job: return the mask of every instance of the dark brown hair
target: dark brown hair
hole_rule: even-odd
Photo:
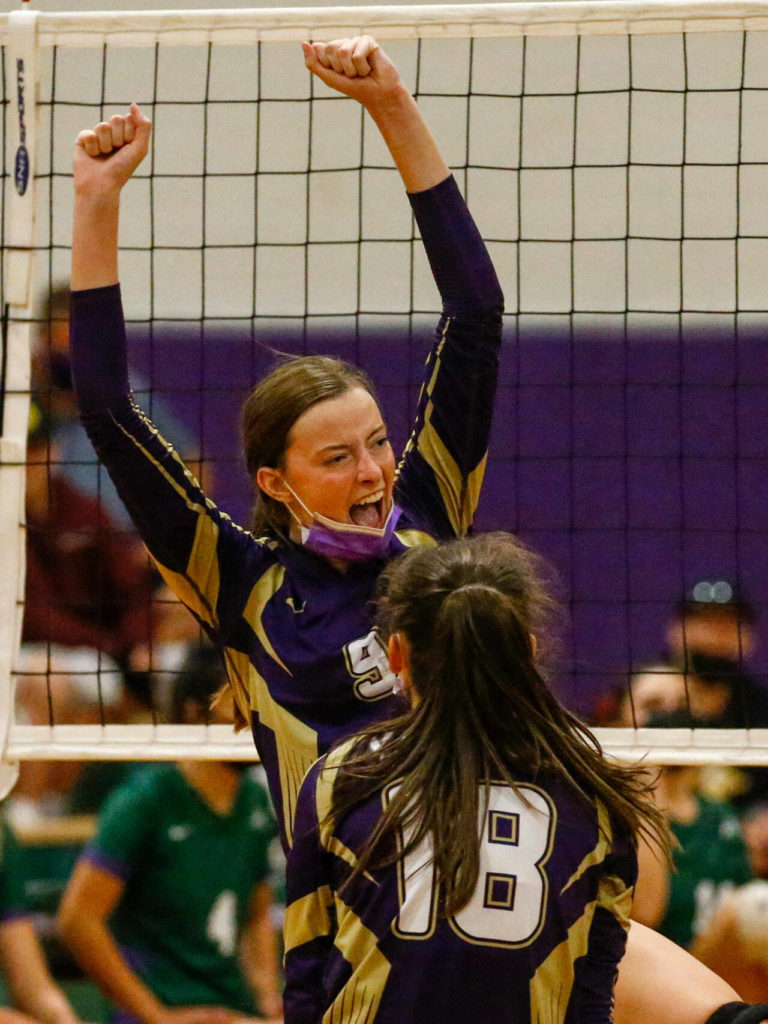
[[[283,468],[286,451],[290,444],[292,428],[301,415],[318,402],[340,396],[352,388],[361,387],[377,400],[374,386],[365,372],[349,363],[327,356],[303,356],[288,359],[270,372],[252,391],[243,406],[241,423],[244,449],[248,471],[253,481],[260,467]],[[285,505],[259,490],[253,514],[252,529],[257,535],[286,536],[288,531],[289,515]]]
[[[541,773],[564,777],[590,806],[601,800],[614,824],[621,824],[635,835],[640,831],[650,832],[664,848],[668,845],[666,820],[652,800],[650,779],[638,769],[604,759],[597,740],[583,723],[561,706],[538,670],[532,635],[539,636],[551,603],[542,589],[538,559],[509,534],[489,534],[435,548],[415,548],[385,570],[380,610],[383,631],[401,633],[407,640],[411,681],[419,702],[400,718],[365,729],[340,768],[334,788],[331,817],[340,816],[393,782],[399,784],[366,844],[353,877],[368,866],[380,867],[396,861],[395,833],[410,836],[401,856],[429,837],[436,869],[443,885],[444,914],[455,913],[471,899],[479,874],[478,813],[492,783],[531,780]]]

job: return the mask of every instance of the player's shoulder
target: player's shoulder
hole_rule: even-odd
[[[300,801],[306,805],[308,801],[315,804],[317,808],[324,808],[324,814],[329,810],[334,782],[340,766],[344,761],[355,741],[356,737],[352,737],[335,746],[312,763],[305,773],[300,786]]]
[[[552,814],[554,823],[559,831],[566,830],[575,840],[580,834],[585,841],[591,841],[598,832],[605,830],[612,835],[614,831],[614,824],[608,810],[597,797],[581,791],[568,779],[556,773],[549,773],[530,779],[520,779],[520,788],[523,794],[532,791],[538,792]]]
[[[360,736],[353,735],[335,745],[324,755],[316,761],[307,774],[312,775],[317,779],[321,779],[327,784],[332,785],[339,770],[351,753],[360,744]]]
[[[362,755],[366,749],[375,750],[387,739],[378,735],[369,737],[353,735],[333,747],[313,764],[305,776],[304,785],[313,788],[321,820],[330,814],[333,790],[340,771],[351,756]]]
[[[128,807],[137,806],[151,808],[157,806],[158,801],[164,800],[178,791],[182,785],[182,779],[174,764],[158,764],[140,766],[117,786],[107,798],[101,814],[123,813]]]

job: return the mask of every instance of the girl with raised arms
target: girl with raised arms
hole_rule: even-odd
[[[305,60],[315,73],[364,104],[379,127],[401,173],[442,298],[443,312],[429,358],[412,436],[398,467],[370,381],[356,368],[323,356],[286,360],[257,386],[244,406],[243,429],[247,465],[258,492],[253,532],[239,528],[210,503],[176,456],[133,403],[128,383],[117,265],[118,206],[121,189],[147,151],[151,126],[138,107],[80,135],[76,147],[71,329],[73,372],[83,422],[165,580],[224,651],[240,717],[252,727],[286,841],[290,840],[295,795],[305,770],[331,743],[397,708],[384,651],[373,631],[371,597],[384,562],[413,545],[430,544],[463,534],[471,524],[483,474],[497,373],[503,297],[489,256],[452,177],[399,73],[369,36],[351,43],[305,45]]]
[[[242,414],[246,460],[258,493],[253,531],[244,531],[213,505],[167,443],[133,402],[128,379],[125,332],[118,281],[118,228],[120,192],[148,151],[151,124],[137,106],[79,135],[75,149],[71,343],[73,375],[82,420],[163,577],[224,652],[240,721],[250,723],[265,770],[286,846],[290,844],[296,796],[306,769],[335,742],[401,710],[370,608],[378,576],[388,560],[413,546],[430,545],[464,535],[471,524],[482,482],[497,372],[503,298],[488,252],[422,116],[391,62],[370,36],[303,45],[305,63],[325,84],[361,102],[377,125],[403,180],[444,306],[428,361],[412,434],[397,468],[370,381],[357,368],[320,356],[287,361],[255,387]],[[637,1024],[636,1007],[656,998],[657,1007],[641,1019],[664,1024],[703,1024],[708,1008],[735,995],[710,972],[697,979],[687,1017],[646,984],[642,966],[659,953],[655,934],[634,928],[618,991],[632,1015],[616,1022]],[[686,956],[675,977],[678,985],[695,961]]]

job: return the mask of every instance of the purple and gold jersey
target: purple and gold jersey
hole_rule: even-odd
[[[372,627],[372,598],[383,560],[352,564],[343,572],[297,545],[256,537],[235,524],[207,498],[176,453],[132,401],[128,382],[125,331],[118,286],[73,293],[71,332],[73,374],[83,424],[164,579],[216,642],[223,647],[236,700],[252,726],[285,840],[289,844],[298,786],[310,764],[336,741],[393,711],[392,682],[383,648]],[[393,558],[408,547],[463,535],[471,525],[483,476],[497,374],[503,299],[490,258],[452,177],[435,187],[410,198],[444,306],[434,346],[428,358],[414,428],[398,468],[395,500],[403,511],[387,555]]]
[[[439,892],[428,843],[391,867],[367,870],[343,889],[359,854],[380,815],[387,792],[363,802],[337,822],[329,817],[334,780],[350,744],[343,744],[312,767],[300,790],[289,862],[285,941],[286,988],[284,998],[286,1024],[343,1024],[349,1021],[382,1024],[478,1024],[611,1024],[614,982],[625,945],[637,868],[633,839],[613,827],[602,805],[588,805],[567,782],[551,776],[533,781],[520,780],[518,792],[503,784],[492,786],[487,811],[480,809],[480,876],[473,898],[461,911],[447,918],[438,914]]]

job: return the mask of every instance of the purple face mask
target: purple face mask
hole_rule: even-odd
[[[386,557],[388,545],[402,512],[400,508],[393,505],[383,528],[374,528],[338,523],[325,517],[316,516],[310,527],[301,526],[301,543],[308,549],[327,558],[351,562],[364,561],[369,559]]]
[[[386,557],[387,547],[402,512],[398,506],[392,504],[384,526],[377,528],[339,522],[309,509],[287,482],[283,480],[285,486],[313,521],[310,527],[303,525],[292,509],[288,510],[298,526],[302,545],[315,553],[327,558],[353,562]]]

